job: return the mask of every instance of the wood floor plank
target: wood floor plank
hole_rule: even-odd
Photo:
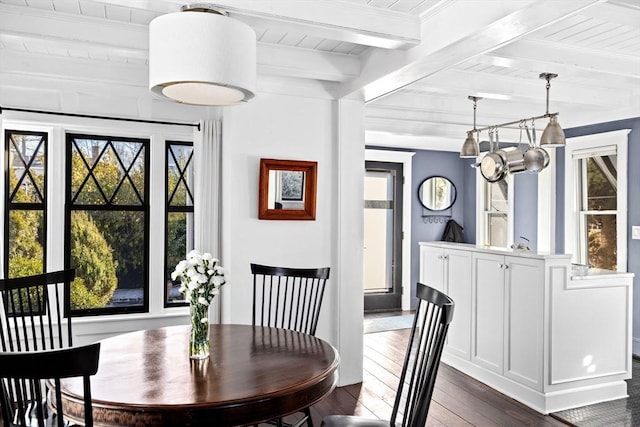
[[[445,364],[441,364],[438,378],[436,381],[436,390],[447,392],[458,398],[462,395],[469,399],[475,399],[475,406],[483,408],[483,414],[489,408],[495,408],[499,410],[488,412],[493,415],[496,421],[507,421],[512,422],[516,425],[554,426],[562,425],[562,423],[558,424],[556,420],[548,416],[543,415],[507,396]],[[447,385],[452,384],[454,389]]]
[[[446,407],[434,400],[431,404],[427,421],[427,426],[430,427],[442,426],[451,427],[466,427],[474,425],[468,422]]]
[[[445,364],[441,364],[438,375],[427,421],[427,427],[500,427],[516,427],[520,426],[549,427],[565,426],[567,425],[551,417],[540,414],[478,381]],[[399,330],[364,334],[363,382],[335,389],[329,396],[311,408],[314,425],[319,426],[323,417],[330,414],[356,415],[371,418],[389,419],[406,349],[410,330]]]

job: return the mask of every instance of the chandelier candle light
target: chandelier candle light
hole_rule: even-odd
[[[215,258],[209,253],[201,253],[196,250],[192,250],[187,255],[186,259],[179,262],[171,275],[172,281],[180,280],[179,290],[190,304],[191,324],[189,347],[189,357],[193,359],[205,359],[209,357],[210,351],[209,327],[210,323],[208,313],[211,302],[215,296],[219,294],[219,288],[225,283],[224,270],[219,264],[219,260]]]

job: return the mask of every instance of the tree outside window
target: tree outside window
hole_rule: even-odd
[[[582,257],[592,267],[613,270],[617,270],[617,155],[597,155],[578,160],[582,192],[581,193],[581,240],[587,242],[582,249],[584,253]]]

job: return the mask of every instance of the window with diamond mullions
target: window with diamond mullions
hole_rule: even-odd
[[[48,139],[47,133],[16,130],[5,130],[5,151],[8,155],[5,161],[5,206],[4,245],[6,249],[4,255],[4,277],[19,277],[43,273],[46,260],[46,209],[47,167],[46,156]]]
[[[66,188],[65,247],[66,265],[76,268],[76,280],[72,283],[71,300],[71,309],[74,314],[101,314],[131,312],[143,312],[148,310],[148,281],[149,191],[148,167],[149,163],[149,139],[143,139],[71,134],[66,135]]]
[[[166,141],[166,156],[165,169],[166,173],[165,200],[166,204],[165,239],[165,276],[166,280],[165,295],[165,307],[180,305],[186,305],[184,298],[178,290],[179,284],[172,281],[170,275],[179,261],[185,258],[187,252],[194,248],[194,196],[193,187],[194,183],[193,164],[193,143],[187,142]]]

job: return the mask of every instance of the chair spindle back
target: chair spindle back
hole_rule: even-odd
[[[254,325],[284,328],[315,335],[326,284],[330,271],[330,267],[305,269],[295,268],[275,267],[255,264],[251,264],[251,269],[253,276],[253,314],[252,321]]]
[[[0,295],[2,302],[0,309],[0,344],[2,352],[24,352],[59,349],[72,346],[72,326],[70,317],[65,318],[65,312],[69,313],[70,284],[75,278],[75,268],[53,272],[16,278],[0,279]],[[32,411],[43,398],[41,382],[23,379],[14,380],[6,379],[2,381],[2,387],[12,405],[6,408],[13,420],[17,418],[24,423],[25,417],[29,417]]]
[[[397,393],[391,418],[391,425],[400,425],[408,427],[421,427],[425,425],[447,332],[453,317],[454,302],[445,294],[421,283],[417,283],[417,296],[419,303],[414,319]],[[400,424],[396,424],[396,419],[401,414],[402,419]]]
[[[54,406],[57,412],[56,419],[58,427],[64,427],[62,396],[60,390],[60,378],[83,377],[84,405],[84,416],[85,426],[91,427],[93,423],[90,377],[97,372],[99,359],[100,342],[85,346],[53,350],[20,352],[0,353],[0,379],[9,380],[16,383],[23,382],[39,383],[44,380],[53,379],[55,386],[55,393]],[[44,394],[41,389],[37,387],[34,404],[35,410],[29,414],[22,412],[15,422],[18,426],[29,426],[33,424],[31,418],[35,418],[39,427],[45,427],[47,413],[44,401]],[[3,419],[6,425],[12,425],[8,422],[12,416],[7,404],[12,398],[4,387],[0,387],[0,401]]]

